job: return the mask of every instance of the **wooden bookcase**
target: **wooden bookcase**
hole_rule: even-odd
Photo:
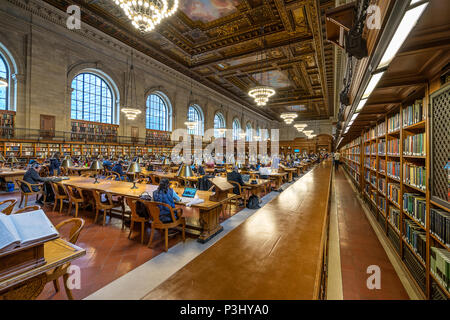
[[[117,142],[118,130],[119,126],[117,125],[94,122],[79,120],[71,120],[71,140],[98,142],[112,143]]]
[[[3,138],[14,137],[15,118],[16,112],[14,111],[4,110],[0,110],[0,137]]]
[[[446,299],[450,298],[449,289],[442,279],[431,271],[431,259],[430,254],[436,249],[450,251],[449,245],[430,230],[430,209],[438,209],[449,215],[449,209],[430,200],[430,151],[429,86],[422,91],[413,95],[406,101],[388,113],[372,127],[362,132],[361,136],[352,141],[341,149],[344,160],[344,168],[349,174],[353,183],[361,192],[372,213],[385,232],[392,245],[423,294],[424,298],[432,299],[437,297]],[[417,105],[418,110],[421,102],[423,114],[412,113],[412,106]],[[416,147],[412,151],[411,146]]]

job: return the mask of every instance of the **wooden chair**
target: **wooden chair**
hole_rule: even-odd
[[[104,178],[107,180],[120,180],[120,175],[116,172],[110,171],[106,177]]]
[[[169,205],[164,203],[151,201],[144,201],[143,203],[145,204],[150,214],[151,218],[151,233],[149,242],[147,247],[151,247],[153,239],[155,229],[165,230],[165,251],[168,252],[168,229],[178,227],[176,226],[182,225],[182,238],[185,242],[185,230],[186,222],[184,217],[182,217],[183,212],[180,207],[177,211],[179,212],[178,219],[175,218],[175,210]],[[169,223],[164,223],[159,219],[160,212],[159,205],[167,208],[170,210],[170,214],[173,222]]]
[[[150,221],[149,218],[140,217],[137,213],[136,210],[136,202],[140,200],[129,198],[127,196],[126,201],[127,205],[129,206],[131,211],[130,218],[130,230],[129,232],[128,239],[130,239],[134,226],[135,223],[140,223],[141,227],[141,243],[142,245],[144,241],[145,227],[145,223]]]
[[[67,284],[68,279],[68,275],[67,271],[70,265],[70,262],[62,265],[46,273],[47,279],[47,283],[52,281],[56,292],[59,292],[60,289],[58,281],[60,277],[63,277],[64,286],[68,299],[73,300],[72,294]],[[54,227],[61,233],[61,228],[67,225],[72,225],[68,236],[66,237],[62,236],[62,238],[71,243],[76,245],[76,243],[85,223],[83,219],[77,218],[72,218],[62,222]]]
[[[229,204],[234,201],[234,202],[237,208],[238,205],[238,201],[241,200],[243,201],[243,207],[245,208],[246,206],[247,198],[245,190],[240,184],[234,181],[227,181],[234,186],[237,186],[239,190],[239,194],[235,198],[228,201]],[[231,206],[230,209],[231,211]]]
[[[151,184],[155,185],[159,185],[160,181],[160,177],[156,175],[152,174],[151,176],[150,174]]]
[[[63,205],[64,200],[69,200],[69,198],[62,184],[54,182],[50,182],[52,189],[54,193],[54,198],[55,196],[53,211],[56,209],[58,201],[60,202],[59,213],[63,212],[62,211]]]
[[[46,195],[44,191],[44,185],[42,184],[32,184],[20,179],[16,179],[15,181],[21,193],[21,200],[19,206],[19,208],[22,204],[24,197],[25,199],[25,204],[23,205],[27,206],[28,200],[28,196],[34,195],[35,194],[36,195],[36,199],[37,201],[39,195],[43,195],[43,202],[45,203],[46,199]],[[27,192],[23,191],[22,186],[23,186],[27,187],[29,191]],[[32,187],[38,187],[39,191],[33,191]]]
[[[92,190],[93,195],[95,200],[95,218],[94,223],[96,223],[100,210],[104,211],[103,212],[103,221],[102,225],[104,226],[106,221],[106,216],[109,211],[110,218],[111,220],[112,213],[112,209],[122,205],[118,202],[113,200],[113,198],[111,194],[107,192],[103,192],[96,190]],[[106,197],[106,201],[102,201],[102,197],[103,193]],[[124,211],[123,209],[122,219],[124,219]]]
[[[42,207],[35,205],[31,206],[25,207],[14,212],[11,214],[18,214],[26,212],[34,211],[42,209],[40,208]]]
[[[69,204],[69,208],[68,212],[70,216],[72,209],[73,204],[75,207],[75,217],[76,219],[78,215],[78,211],[79,207],[85,207],[86,203],[84,196],[81,189],[77,187],[67,185],[63,185],[65,189],[68,196]]]
[[[7,205],[4,209],[0,210],[2,211],[0,212],[6,215],[7,215],[11,214],[17,202],[17,200],[15,199],[9,199],[0,202],[0,206]]]

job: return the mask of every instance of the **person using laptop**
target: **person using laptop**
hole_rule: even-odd
[[[153,193],[153,197],[154,201],[159,202],[165,203],[174,208],[175,217],[177,218],[182,214],[181,209],[175,209],[175,205],[175,201],[180,201],[181,199],[171,187],[170,189],[170,181],[166,178],[162,178],[158,187]],[[173,222],[171,216],[170,211],[166,206],[159,205],[160,214],[159,217],[162,223],[168,223]]]

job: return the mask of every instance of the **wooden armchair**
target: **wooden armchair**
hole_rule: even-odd
[[[106,216],[109,211],[110,220],[112,216],[112,209],[119,207],[123,208],[122,209],[122,229],[124,225],[124,216],[125,212],[122,197],[118,198],[121,200],[114,200],[112,194],[107,192],[103,192],[96,190],[92,190],[93,195],[95,200],[95,218],[94,223],[96,223],[100,210],[104,211],[103,212],[103,220],[102,224],[104,227],[106,220]],[[106,197],[106,201],[102,201],[102,197],[103,193]]]
[[[37,201],[39,195],[43,195],[43,202],[45,203],[46,199],[46,195],[44,191],[44,185],[42,184],[32,184],[20,179],[16,179],[15,181],[21,193],[21,200],[19,206],[19,208],[22,204],[24,197],[25,199],[25,204],[23,205],[27,206],[28,200],[28,196],[36,194],[36,199]],[[28,192],[23,191],[22,186],[23,188],[23,186],[28,188]],[[33,191],[33,187],[38,187],[38,191]]]
[[[227,181],[234,186],[237,186],[239,190],[239,194],[234,198],[231,200],[227,202],[232,203],[230,202],[234,201],[236,206],[237,206],[239,200],[241,200],[243,201],[243,205],[244,209],[246,207],[247,199],[246,193],[244,188],[237,182],[233,181]]]
[[[151,176],[150,174],[151,184],[155,185],[159,185],[160,181],[160,177],[156,175],[152,174]]]
[[[119,174],[116,172],[110,171],[106,177],[106,180],[118,180],[119,182],[120,178],[120,174]]]
[[[129,206],[131,211],[130,218],[130,229],[128,237],[128,239],[130,239],[134,226],[135,223],[140,223],[141,229],[141,243],[142,245],[144,241],[145,227],[145,223],[150,221],[150,219],[148,218],[141,217],[137,214],[136,209],[136,202],[141,200],[138,200],[130,198],[126,198],[126,202],[128,206]]]
[[[151,220],[151,233],[149,242],[147,247],[151,247],[153,239],[155,229],[165,230],[165,251],[168,252],[168,229],[178,227],[176,226],[182,225],[182,238],[185,242],[185,231],[186,221],[184,217],[182,217],[183,213],[182,209],[180,208],[176,210],[169,205],[164,203],[151,201],[143,202],[146,206],[150,214]],[[160,220],[160,210],[158,206],[163,206],[169,209],[171,217],[173,222],[169,223],[165,223]],[[179,212],[178,216],[178,220],[175,216],[175,211]]]
[[[79,207],[85,207],[86,203],[83,193],[81,189],[77,187],[67,185],[63,185],[66,191],[66,193],[68,197],[69,204],[69,208],[68,212],[70,216],[72,210],[72,206],[75,206],[75,218],[77,218],[78,214]]]
[[[54,198],[54,203],[53,212],[56,209],[58,201],[60,202],[59,213],[63,212],[62,211],[64,199],[65,200],[69,201],[69,198],[62,184],[54,182],[50,182],[52,189],[53,190],[55,199]]]
[[[62,238],[71,243],[76,245],[76,243],[85,223],[83,219],[77,218],[72,218],[62,222],[54,227],[60,232]],[[64,286],[68,299],[73,300],[73,297],[71,292],[67,285],[68,277],[67,271],[70,265],[70,262],[62,265],[46,273],[47,278],[47,282],[53,282],[54,287],[56,292],[60,292],[59,281],[58,283],[60,277],[63,277]],[[61,229],[67,225],[71,226],[68,236],[63,236],[61,230]]]
[[[17,202],[17,200],[15,199],[9,199],[0,202],[0,206],[3,206],[3,208],[0,212],[6,215],[7,215],[11,214]]]

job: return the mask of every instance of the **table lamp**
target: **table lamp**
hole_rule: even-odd
[[[71,158],[69,157],[71,156],[66,156],[64,160],[62,161],[61,166],[62,168],[66,169],[66,173],[69,171],[67,170],[69,167],[73,167],[74,165]]]
[[[139,164],[136,162],[132,162],[129,166],[127,170],[127,174],[134,174],[139,173],[141,172],[141,168]],[[131,189],[137,189],[136,184],[136,179],[133,179],[133,187],[132,185]]]
[[[138,157],[136,163],[140,165],[144,164],[145,162],[143,158],[142,157]]]
[[[17,158],[13,155],[11,156],[7,159],[7,163],[10,164],[10,168],[12,172],[13,170],[13,165],[18,162]]]
[[[177,177],[185,178],[189,177],[193,177],[194,175],[194,174],[190,166],[191,165],[182,164],[179,169],[177,173]]]
[[[94,178],[95,178],[94,184],[99,183],[97,175],[97,171],[99,170],[103,170],[104,169],[102,164],[99,160],[95,160],[91,163],[90,170],[95,170],[95,174]]]

